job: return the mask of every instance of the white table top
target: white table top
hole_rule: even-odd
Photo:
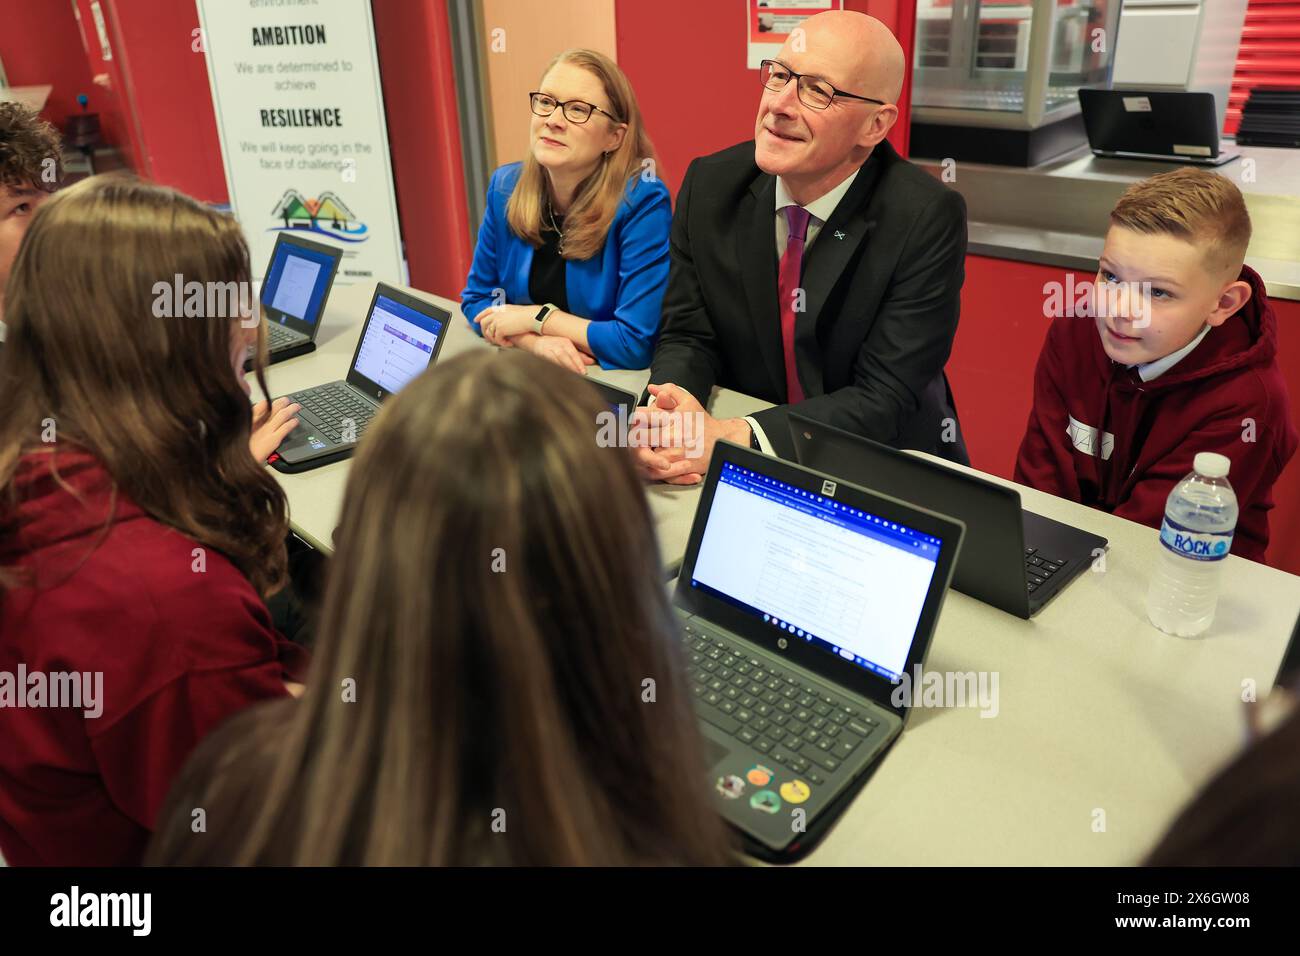
[[[999,683],[998,716],[984,719],[977,708],[915,711],[903,736],[822,845],[805,862],[826,865],[986,864],[1124,864],[1138,863],[1182,806],[1243,741],[1243,681],[1254,680],[1264,696],[1278,666],[1300,606],[1300,578],[1235,556],[1226,559],[1217,620],[1205,637],[1189,640],[1167,636],[1145,621],[1147,574],[1159,552],[1157,531],[990,475],[983,476],[1018,489],[1025,508],[1109,538],[1105,571],[1084,573],[1030,622],[1021,620],[954,591],[948,594],[929,655],[927,668],[938,671],[996,671]],[[268,381],[275,395],[345,377],[373,286],[340,286],[333,290],[315,352],[269,368]],[[349,466],[344,461],[299,475],[281,475],[295,530],[315,546],[330,551]],[[647,487],[666,567],[675,568],[683,555],[700,489],[660,485]],[[490,348],[469,330],[453,301],[426,296],[454,313],[440,360],[469,348]],[[767,404],[737,393],[716,392],[710,406],[721,418],[747,414]],[[592,373],[632,392],[644,388],[648,372],[596,370]],[[1096,832],[1099,810],[1104,812],[1104,832]]]
[[[269,367],[265,374],[273,395],[278,396],[346,377],[374,285],[335,285],[328,302],[314,352]],[[287,494],[292,530],[314,547],[326,553],[333,553],[333,531],[337,527],[351,461],[343,461],[299,474],[273,473]],[[648,485],[647,492],[667,572],[674,572],[683,557],[700,488],[696,486]],[[470,349],[495,348],[471,331],[456,302],[409,288],[404,289],[452,312],[451,326],[439,356],[439,363]],[[716,390],[709,409],[720,417],[737,417],[768,407],[768,403],[733,392]],[[587,374],[639,395],[648,380],[649,370],[605,370],[592,365]],[[248,375],[255,398],[260,395],[253,375]]]
[[[890,754],[827,838],[805,862],[824,865],[1125,865],[1139,863],[1183,806],[1244,741],[1243,681],[1254,679],[1263,698],[1275,674],[1300,608],[1300,578],[1238,557],[1226,558],[1216,621],[1201,639],[1169,637],[1147,622],[1144,611],[1149,572],[1158,556],[1158,531],[997,477],[978,474],[1018,490],[1025,508],[1109,538],[1104,572],[1085,572],[1028,622],[950,590],[928,657],[927,670],[999,673],[998,716],[982,719],[977,708],[917,710]],[[1094,832],[1094,813],[1104,811],[1105,832]]]

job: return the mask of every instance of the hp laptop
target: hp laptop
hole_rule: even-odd
[[[1220,151],[1219,128],[1214,96],[1207,92],[1084,89],[1078,89],[1083,119],[1091,148],[1095,155],[1112,158],[1141,159],[1211,166],[1218,166],[1238,157],[1238,152]]]
[[[687,676],[702,729],[716,808],[744,837],[748,851],[764,859],[789,863],[813,848],[865,781],[869,770],[904,729],[911,696],[897,693],[897,681],[925,659],[963,536],[961,522],[722,440],[715,447],[673,598],[682,619]]]
[[[268,365],[314,351],[320,322],[342,255],[342,250],[287,233],[280,233],[274,246],[261,291],[260,300],[267,338]],[[251,359],[244,364],[247,371],[252,369]]]
[[[347,378],[288,395],[291,401],[301,404],[300,423],[281,445],[270,464],[282,472],[300,472],[349,457],[384,400],[433,363],[441,347],[450,316],[446,310],[380,282],[376,287]]]
[[[969,533],[953,578],[952,588],[1019,617],[1029,619],[1090,565],[1096,553],[1107,548],[1107,539],[1022,509],[1018,492],[1013,489],[917,457],[793,413],[789,418],[797,459],[803,465],[953,516],[964,523]]]

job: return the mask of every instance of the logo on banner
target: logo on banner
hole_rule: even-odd
[[[334,191],[326,191],[316,198],[306,198],[298,190],[290,188],[270,213],[273,218],[280,221],[281,225],[270,227],[268,231],[300,230],[314,232],[347,242],[365,242],[369,237],[369,227],[360,220]]]

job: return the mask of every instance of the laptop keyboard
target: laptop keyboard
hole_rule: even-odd
[[[291,401],[301,404],[305,410],[310,412],[322,423],[320,431],[335,444],[345,441],[341,436],[348,419],[353,423],[355,434],[354,440],[359,441],[366,428],[377,412],[378,407],[362,399],[343,383],[332,383],[290,395]]]
[[[865,713],[864,709],[799,678],[792,673],[761,660],[737,644],[685,624],[683,639],[686,668],[698,716],[723,732],[762,753],[769,760],[799,774],[811,784],[821,784],[879,728],[879,721]]]
[[[1034,593],[1038,588],[1043,586],[1068,563],[1067,559],[1048,557],[1036,548],[1025,548],[1025,566],[1027,586],[1029,593]]]
[[[272,323],[267,323],[267,341],[268,349],[272,351],[298,343],[302,340],[301,336],[283,325]]]

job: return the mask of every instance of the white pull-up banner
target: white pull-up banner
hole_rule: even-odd
[[[404,272],[370,0],[333,0],[321,4],[267,3],[263,0],[196,0],[201,26],[199,40],[205,52],[231,204],[249,242],[254,279],[261,279],[278,233],[288,230],[341,247],[345,253],[336,279],[341,283],[403,282]]]

